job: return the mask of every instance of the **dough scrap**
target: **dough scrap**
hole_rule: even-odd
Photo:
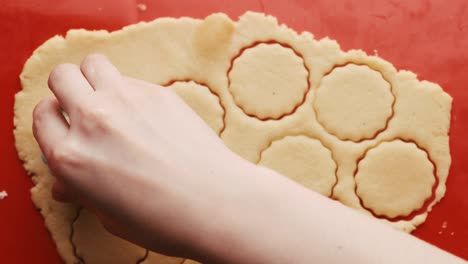
[[[390,218],[394,218],[400,216],[407,216],[412,212],[420,208],[423,204],[432,194],[432,187],[435,182],[435,178],[433,174],[434,167],[428,158],[426,152],[420,149],[413,143],[407,143],[397,139],[396,141],[384,142],[366,152],[366,155],[359,161],[357,174],[355,176],[355,180],[357,185],[356,192],[363,202],[365,206],[378,215],[384,215]]]
[[[161,18],[148,23],[142,22],[111,33],[103,31],[69,30],[65,37],[55,36],[39,47],[26,62],[20,77],[22,89],[15,97],[15,139],[17,151],[35,185],[31,191],[33,203],[38,207],[65,263],[76,263],[80,260],[74,255],[70,235],[79,209],[75,206],[55,202],[50,194],[53,178],[41,160],[41,152],[32,135],[32,110],[41,99],[52,95],[47,86],[48,75],[55,65],[62,63],[78,63],[89,53],[98,52],[106,55],[124,75],[162,85],[182,80],[194,81],[174,85],[183,87],[179,93],[220,136],[227,146],[244,158],[254,163],[262,163],[261,152],[289,138],[300,139],[305,138],[319,142],[330,152],[337,167],[332,197],[348,206],[371,216],[371,212],[362,206],[356,192],[355,174],[360,159],[368,149],[377,148],[384,142],[405,141],[414,142],[419,148],[407,148],[408,154],[415,155],[423,148],[435,166],[434,175],[438,180],[433,199],[414,215],[399,221],[381,220],[409,233],[424,222],[432,207],[443,198],[451,161],[448,136],[452,98],[437,84],[418,80],[415,74],[408,71],[397,71],[392,64],[376,56],[370,56],[359,50],[342,51],[337,42],[326,38],[317,40],[307,31],[299,34],[283,25],[279,25],[274,17],[248,12],[235,21],[222,14],[214,14],[203,20],[188,18]],[[364,67],[380,73],[390,87],[392,94],[359,87],[359,99],[381,95],[375,116],[352,108],[339,110],[336,115],[328,112],[328,103],[320,104],[325,92],[339,92],[344,87],[333,87],[337,82],[329,82],[327,90],[319,85],[337,68],[351,64],[363,66],[347,68],[351,74],[362,77]],[[108,235],[96,221],[84,221],[79,217],[73,238],[87,237],[90,241],[85,243],[77,241],[79,252],[94,262],[112,257],[100,255],[106,251],[98,241],[104,241]],[[386,214],[403,215],[421,203],[421,197],[426,197],[426,188],[425,193],[406,197],[392,207],[395,212],[381,211]],[[143,263],[160,263],[178,261],[171,258],[150,253]],[[374,193],[378,189],[364,190],[366,177],[358,177],[361,197]],[[132,260],[140,257],[144,249],[128,249]],[[336,104],[346,106],[348,97],[337,94]],[[325,128],[317,119],[318,115],[334,122]],[[366,120],[366,126],[350,127],[347,122],[361,121]],[[307,165],[302,175],[312,175],[316,167]],[[393,192],[392,187],[378,186],[379,191],[387,194]],[[252,61],[257,54],[272,64]],[[392,115],[388,114],[390,95],[394,97]],[[290,175],[297,169],[285,166],[277,170],[291,170],[283,174]],[[355,114],[348,120],[343,120],[343,114],[348,112]],[[259,88],[263,81],[270,87]],[[96,247],[83,247],[88,242]],[[409,172],[414,164],[406,164]],[[376,89],[381,86],[376,78]],[[198,87],[194,82],[208,87]],[[304,183],[311,180],[304,176]]]

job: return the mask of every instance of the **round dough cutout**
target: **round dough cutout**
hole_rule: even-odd
[[[268,44],[262,43],[258,45],[244,50],[241,55],[234,60],[231,71],[229,73],[230,86],[229,88],[235,102],[247,115],[256,117],[263,120],[270,119],[278,119],[285,115],[291,114],[297,106],[301,104],[308,89],[308,72],[304,65],[303,59],[294,52],[291,48],[287,48],[277,44]]]
[[[417,147],[414,143],[408,143],[400,140],[396,140],[391,142],[384,142],[372,149],[368,151],[358,165],[358,169],[355,179],[357,187],[356,192],[366,208],[372,210],[375,214],[392,218],[400,216],[408,216],[414,211],[422,207],[424,203],[432,194],[432,188],[435,182],[434,167],[426,152]]]
[[[324,76],[316,92],[316,96],[314,104],[318,120],[327,131],[342,140],[351,140],[356,142],[374,137],[385,128],[387,123],[393,112],[392,107],[394,100],[390,83],[385,80],[380,72],[374,70],[365,65],[347,64],[347,65],[334,68],[330,73]]]

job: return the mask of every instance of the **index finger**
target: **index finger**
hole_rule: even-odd
[[[60,64],[53,69],[49,76],[48,83],[49,87],[57,98],[64,111],[73,119],[73,114],[79,103],[85,100],[95,92],[92,87],[88,82],[81,72],[79,66],[72,64]]]

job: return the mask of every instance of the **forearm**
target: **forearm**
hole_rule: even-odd
[[[256,167],[250,172],[251,178],[250,187],[243,190],[243,196],[231,201],[230,212],[222,211],[225,215],[223,227],[215,232],[208,238],[206,254],[199,259],[208,263],[465,263],[461,260],[424,242],[346,207],[337,202],[310,191],[267,169]]]

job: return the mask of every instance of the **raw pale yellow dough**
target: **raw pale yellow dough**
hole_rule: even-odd
[[[449,139],[450,112],[452,99],[436,84],[418,80],[415,74],[407,71],[397,71],[389,62],[358,50],[342,51],[337,43],[327,38],[316,40],[309,32],[298,34],[285,26],[279,25],[274,17],[248,12],[235,22],[222,14],[214,14],[203,20],[188,18],[163,18],[147,23],[139,23],[111,33],[104,31],[70,30],[65,37],[55,36],[41,45],[27,61],[20,77],[23,90],[16,95],[15,108],[15,136],[18,153],[35,184],[32,190],[32,198],[41,213],[65,263],[75,263],[80,260],[75,256],[70,238],[74,225],[73,239],[78,253],[86,257],[89,263],[115,260],[105,252],[119,251],[121,258],[135,264],[145,251],[110,235],[95,221],[87,221],[80,216],[73,226],[78,210],[76,206],[55,202],[49,194],[53,179],[41,161],[39,148],[32,135],[32,109],[41,99],[51,94],[47,87],[47,76],[56,64],[69,62],[78,64],[88,53],[97,52],[105,54],[125,75],[163,85],[174,82],[173,88],[220,136],[228,147],[249,161],[269,166],[309,187],[328,195],[365,214],[372,216],[371,212],[361,206],[360,196],[366,206],[385,216],[405,215],[410,211],[422,207],[432,175],[438,179],[434,199],[416,215],[397,221],[381,220],[408,232],[424,221],[432,207],[443,197],[450,164]],[[416,143],[418,148],[405,144],[400,151],[412,158],[413,162],[401,161],[398,171],[384,169],[397,163],[387,163],[388,148],[383,142],[398,142],[399,138]],[[143,263],[176,263],[181,260],[150,253]],[[415,195],[398,195],[391,179],[400,179],[405,176],[403,190],[417,190]],[[362,165],[373,165],[356,176],[359,183],[359,198],[356,193],[355,173],[360,160]],[[383,193],[381,197],[394,197],[390,208],[385,207],[383,199],[370,198],[377,192]],[[435,175],[428,172],[428,157],[435,164]],[[322,187],[315,187],[314,179],[324,182]],[[385,159],[380,168],[371,163]],[[290,157],[298,157],[295,161],[287,162]]]

